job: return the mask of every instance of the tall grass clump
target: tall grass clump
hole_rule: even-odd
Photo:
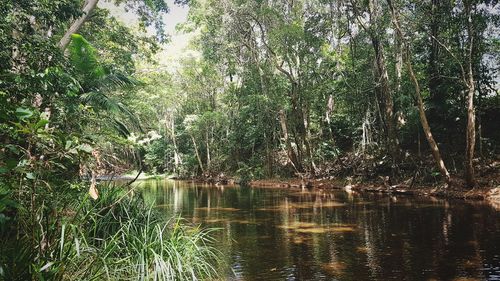
[[[77,253],[71,257],[64,279],[77,279],[140,280],[196,280],[217,278],[221,261],[219,252],[211,246],[213,240],[210,235],[211,229],[203,230],[198,227],[188,226],[179,218],[172,218],[167,220],[144,202],[143,198],[138,194],[131,195],[116,189],[104,189],[99,199],[94,202],[89,200],[83,204],[80,211],[85,222],[83,231],[77,234],[73,240],[68,242],[68,247],[73,249]]]
[[[198,226],[193,226],[177,217],[167,219],[144,201],[140,193],[127,192],[117,187],[101,188],[99,199],[93,200],[88,197],[67,207],[66,217],[53,225],[54,235],[49,248],[42,256],[23,247],[23,240],[13,239],[13,243],[18,243],[9,254],[15,259],[23,258],[20,263],[32,263],[28,272],[24,271],[20,280],[27,278],[34,280],[198,280],[218,278],[221,271],[222,261],[220,252],[213,247],[212,229],[202,229]],[[14,280],[20,273],[15,271],[16,262],[3,264],[3,277]],[[32,254],[28,258],[25,252]]]

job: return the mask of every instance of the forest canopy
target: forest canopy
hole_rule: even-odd
[[[476,186],[475,165],[488,163],[498,155],[497,145],[499,137],[495,120],[498,114],[498,90],[499,6],[492,1],[351,1],[190,1],[188,21],[179,27],[186,32],[197,31],[191,47],[202,55],[182,58],[179,70],[157,81],[170,93],[170,102],[160,102],[162,109],[156,109],[157,130],[165,136],[146,147],[145,164],[152,170],[180,175],[214,177],[221,172],[250,178],[348,176],[360,176],[364,178],[390,177],[394,184],[410,177],[419,169],[418,182],[425,183],[463,178],[467,187]]]
[[[138,31],[117,19],[94,1],[59,1],[53,5],[40,1],[3,1],[1,75],[3,174],[25,177],[27,173],[46,180],[60,174],[66,180],[85,173],[99,175],[125,172],[133,169],[179,176],[212,178],[222,173],[243,178],[354,176],[366,179],[388,176],[393,183],[403,181],[419,169],[418,181],[422,184],[463,178],[467,187],[476,186],[477,165],[487,165],[498,156],[498,118],[499,6],[493,1],[340,1],[180,1],[173,3],[189,9],[188,20],[176,27],[182,32],[195,34],[189,46],[193,53],[178,58],[176,67],[168,69],[157,62],[158,55],[169,54],[163,19],[169,8],[164,1],[112,1],[137,17],[139,25]]]

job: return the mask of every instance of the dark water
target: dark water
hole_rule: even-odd
[[[347,193],[343,191],[328,192],[262,188],[220,187],[162,180],[143,181],[146,199],[155,201],[159,208],[167,213],[176,213],[195,223],[222,228],[217,235],[219,249],[228,255],[232,271],[227,274],[227,280],[500,280],[500,213],[485,204],[410,197],[392,197],[387,195]]]

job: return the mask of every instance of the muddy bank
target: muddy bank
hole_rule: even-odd
[[[395,185],[390,185],[381,176],[379,181],[371,181],[373,182],[361,181],[355,182],[349,177],[342,179],[333,178],[313,179],[302,179],[298,178],[280,179],[270,179],[254,180],[247,183],[246,186],[255,187],[281,188],[302,189],[333,190],[345,190],[349,192],[366,192],[399,195],[428,196],[442,198],[472,200],[480,200],[487,201],[497,209],[500,210],[500,186],[492,187],[480,187],[469,190],[464,188],[460,181],[456,180],[449,185],[442,184],[433,186],[427,186],[415,185],[410,181]],[[137,180],[143,180],[155,178],[166,178],[200,184],[208,184],[230,186],[241,184],[239,179],[221,174],[217,176],[213,177],[182,178],[162,175],[156,175],[150,176],[142,175]],[[130,179],[132,176],[120,176],[113,179]]]
[[[150,175],[142,173],[141,174],[137,174],[111,175],[101,175],[96,177],[96,180],[101,181],[111,181],[115,180],[118,181],[135,180],[133,179],[140,180],[157,179],[168,178],[172,178],[168,176],[163,174],[156,174]]]
[[[356,155],[349,155],[321,168],[315,176],[306,175],[302,178],[254,180],[250,182],[249,186],[288,188],[333,189],[343,189],[351,191],[426,196],[472,200],[487,200],[500,206],[500,159],[496,157],[475,162],[476,179],[475,180],[476,188],[469,190],[461,176],[462,172],[457,171],[447,184],[440,182],[438,178],[432,175],[432,167],[434,167],[434,160],[430,157],[419,159],[419,166],[401,164],[397,178],[392,180],[389,176],[383,176],[389,173],[388,167]]]
[[[248,184],[252,187],[287,188],[296,188],[319,189],[327,190],[336,189],[342,189],[347,191],[362,192],[371,192],[375,193],[423,196],[430,196],[443,198],[447,198],[471,200],[486,200],[496,205],[500,208],[500,187],[494,188],[479,188],[468,190],[458,187],[449,187],[444,185],[428,187],[422,186],[417,186],[411,187],[410,185],[402,184],[394,185],[390,186],[386,184],[374,183],[352,183],[348,180],[322,179],[316,179],[304,180],[298,179],[280,179],[258,180],[252,181]]]

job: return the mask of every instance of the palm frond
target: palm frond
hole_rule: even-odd
[[[126,138],[126,137],[130,136],[130,132],[126,125],[124,123],[117,119],[113,119],[114,126],[116,130],[121,136]]]
[[[91,91],[93,92],[88,92],[81,95],[81,99],[82,103],[92,106],[95,110],[100,111],[105,111],[114,113],[118,113],[122,111],[123,105],[119,102],[103,93],[99,91]]]
[[[109,93],[121,89],[141,84],[141,82],[123,73],[113,71],[104,67],[99,63],[96,49],[82,36],[78,34],[73,34],[71,42],[68,48],[70,55],[70,60],[74,68],[75,74],[84,92],[81,96],[82,103],[90,105],[97,111],[104,111],[112,115],[114,120],[118,120],[116,115],[121,115],[127,119],[132,126],[142,131],[139,120],[136,115],[129,110],[122,102],[110,96]],[[123,122],[117,123],[113,121],[113,125],[121,135],[129,135],[130,133],[128,129]]]
[[[134,78],[123,73],[116,72],[112,73],[108,73],[96,82],[95,87],[100,90],[109,92],[114,91],[118,89],[123,89],[129,87],[137,86],[143,84],[142,82]]]
[[[72,64],[78,77],[84,81],[80,81],[92,84],[92,82],[102,79],[106,74],[105,69],[99,64],[98,59],[97,52],[93,46],[82,36],[78,34],[73,34],[71,42],[68,48],[70,56],[69,57]]]
[[[104,111],[113,115],[123,115],[130,123],[133,126],[141,131],[142,129],[140,122],[137,116],[132,112],[128,108],[128,107],[121,102],[109,96],[102,92],[98,91],[94,91],[92,92],[84,93],[81,97],[82,103],[92,106],[97,112]],[[119,130],[120,133],[124,131]]]

